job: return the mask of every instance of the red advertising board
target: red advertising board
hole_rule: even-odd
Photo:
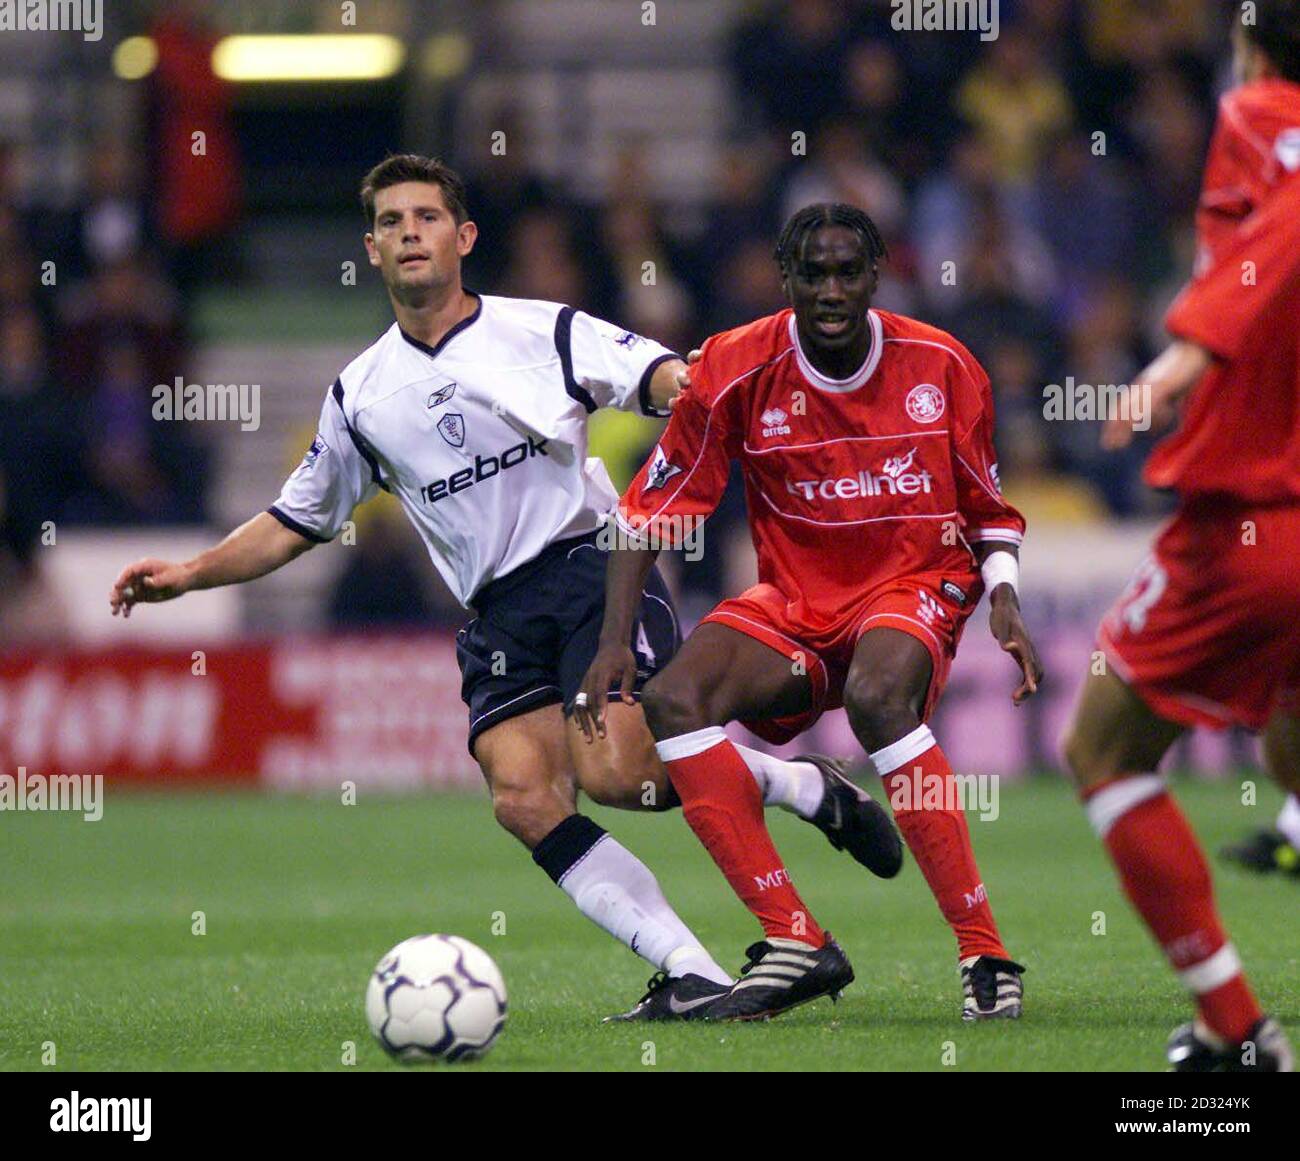
[[[121,784],[174,785],[226,782],[280,790],[337,792],[345,780],[373,789],[483,788],[482,776],[466,750],[467,723],[452,635],[430,632],[421,634],[299,637],[187,650],[150,648],[0,653],[0,774],[101,774]],[[1039,695],[1020,708],[1011,704],[1016,668],[991,638],[982,612],[966,634],[933,725],[956,770],[1016,777],[1030,771],[1061,772],[1059,741],[1091,661],[1095,611],[1080,607],[1028,612],[1048,677]],[[1238,732],[1194,731],[1176,745],[1169,764],[1181,769],[1218,774],[1257,763],[1255,740]],[[783,751],[861,755],[843,713],[835,711]],[[728,731],[748,745],[764,746],[737,724]]]
[[[0,770],[12,774],[19,765],[33,774],[101,774],[116,782],[153,785],[198,782],[244,783],[279,789],[334,790],[346,779],[373,788],[482,787],[481,775],[466,750],[467,716],[460,698],[454,639],[448,634],[292,638],[191,650],[125,649],[0,653]]]

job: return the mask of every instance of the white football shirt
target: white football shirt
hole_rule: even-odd
[[[558,303],[483,295],[476,310],[431,348],[404,333],[397,323],[343,370],[324,400],[317,437],[269,511],[281,523],[316,543],[336,537],[355,507],[381,487],[395,494],[423,539],[435,566],[461,603],[468,606],[480,587],[533,559],[552,542],[593,532],[616,506],[618,497],[600,460],[587,457],[587,415],[601,405],[654,413],[648,387],[655,367],[675,355],[664,346]]]

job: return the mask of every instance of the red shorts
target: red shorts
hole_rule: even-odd
[[[841,707],[843,691],[858,640],[868,630],[885,627],[902,631],[924,644],[931,655],[932,673],[922,718],[928,719],[942,692],[965,621],[977,603],[981,590],[977,573],[951,577],[930,574],[899,579],[865,593],[860,601],[828,621],[811,617],[805,601],[789,601],[781,591],[768,584],[758,584],[737,597],[721,602],[701,623],[715,622],[756,639],[803,666],[811,682],[812,704],[808,711],[792,716],[742,722],[751,732],[776,745],[784,744],[812,726],[824,711]]]
[[[1294,713],[1300,710],[1300,506],[1249,507],[1228,502],[1210,506],[1202,502],[1179,512],[1158,536],[1154,550],[1101,623],[1097,641],[1116,672],[1159,716],[1180,724],[1220,728],[1234,724],[1260,731],[1276,709]]]

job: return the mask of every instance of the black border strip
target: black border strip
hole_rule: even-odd
[[[329,538],[323,536],[309,529],[289,516],[273,504],[267,511],[271,515],[285,527],[315,544],[325,544],[330,542]]]
[[[642,415],[659,418],[666,418],[671,415],[671,411],[658,409],[651,403],[650,392],[651,380],[656,369],[662,364],[668,361],[677,359],[682,361],[681,356],[673,352],[669,352],[655,358],[644,370],[638,386],[638,402]]]
[[[572,398],[582,404],[589,414],[598,409],[595,400],[576,380],[573,373],[573,367],[571,345],[571,334],[572,322],[575,311],[571,306],[563,306],[557,315],[554,338],[556,349],[559,356],[567,394]]]
[[[373,453],[354,430],[347,418],[343,405],[343,389],[340,377],[334,383],[332,391],[334,399],[339,407],[345,427],[356,449],[370,467],[373,481],[381,488],[386,491],[392,491],[383,479],[377,459]]]

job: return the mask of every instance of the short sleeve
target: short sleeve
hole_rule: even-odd
[[[566,306],[557,318],[556,341],[569,394],[583,403],[589,413],[599,407],[612,407],[624,410],[638,409],[644,415],[664,416],[668,413],[655,410],[649,396],[650,382],[656,368],[665,361],[681,357],[657,342]]]
[[[1214,262],[1185,288],[1166,315],[1166,329],[1177,337],[1196,342],[1228,361],[1237,357],[1252,330],[1281,303],[1300,299],[1300,176],[1294,176],[1272,194],[1268,201],[1243,221],[1216,252]]]
[[[316,436],[301,462],[284,484],[279,497],[268,511],[285,526],[316,543],[324,543],[336,536],[356,506],[373,496],[380,486],[376,467],[364,457],[347,424],[338,392],[332,390],[325,399]]]
[[[994,405],[989,378],[978,362],[962,347],[964,356],[950,382],[949,392],[953,411],[952,426],[953,471],[959,512],[962,518],[964,535],[968,542],[995,541],[1021,544],[1025,530],[1025,522],[1021,514],[1002,496],[994,442]]]
[[[715,510],[727,486],[731,461],[737,453],[731,398],[715,395],[708,385],[710,348],[706,343],[704,360],[692,367],[693,386],[680,396],[659,442],[623,496],[615,518],[625,533],[640,540],[653,533],[662,545],[679,544],[688,525],[701,523]]]

